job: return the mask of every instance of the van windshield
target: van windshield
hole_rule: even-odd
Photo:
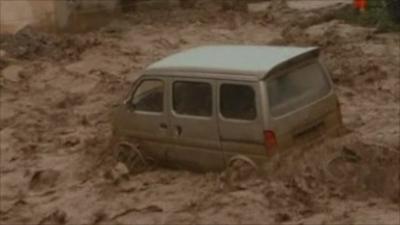
[[[273,78],[267,81],[269,104],[271,114],[275,117],[283,115],[303,106],[313,102],[326,95],[330,92],[331,87],[324,71],[321,67],[319,63],[312,63]]]

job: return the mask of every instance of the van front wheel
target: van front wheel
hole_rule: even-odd
[[[140,150],[136,147],[129,144],[119,144],[118,146],[117,144],[116,155],[116,159],[117,161],[122,163],[126,166],[130,173],[132,173],[136,174],[144,171],[148,168],[148,164],[146,159],[144,157]]]

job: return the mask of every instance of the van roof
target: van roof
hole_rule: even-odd
[[[318,48],[314,47],[292,47],[270,46],[240,45],[219,45],[215,46],[207,46],[199,47],[187,50],[181,52],[167,57],[149,66],[144,74],[149,74],[183,76],[188,76],[192,77],[201,74],[210,74],[214,77],[222,76],[226,78],[227,74],[231,79],[245,79],[258,80],[263,79],[267,76],[269,72],[286,63],[304,56],[318,56]],[[188,75],[187,72],[193,72]]]

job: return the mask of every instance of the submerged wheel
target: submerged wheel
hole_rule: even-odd
[[[246,181],[250,178],[254,177],[256,175],[257,167],[255,163],[251,160],[246,157],[242,156],[238,156],[233,158],[229,161],[228,166],[226,171],[227,181],[232,184],[236,182]]]
[[[117,161],[123,163],[128,169],[130,173],[139,173],[144,171],[148,168],[148,164],[146,160],[140,150],[136,147],[129,144],[118,144],[117,147],[115,156]]]
[[[326,167],[326,171],[330,177],[337,181],[342,182],[344,182],[353,179],[359,171],[359,166],[356,162],[352,161],[347,158],[342,156],[339,156],[332,159],[327,163]]]

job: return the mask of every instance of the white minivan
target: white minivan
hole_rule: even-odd
[[[113,132],[117,141],[117,157],[131,168],[138,162],[158,162],[169,166],[208,170],[221,170],[237,159],[245,160],[255,165],[260,165],[276,153],[305,142],[310,142],[321,136],[335,133],[342,124],[340,109],[329,73],[320,62],[318,48],[309,47],[250,46],[240,45],[221,45],[200,47],[184,51],[167,57],[149,66],[134,83],[126,100],[116,108],[113,118]]]

